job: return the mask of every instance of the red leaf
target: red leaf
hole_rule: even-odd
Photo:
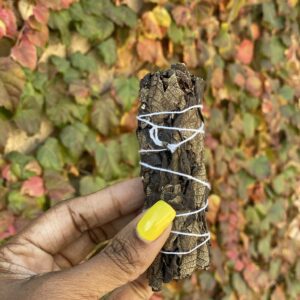
[[[11,37],[11,38],[15,37],[17,33],[17,29],[16,20],[15,16],[11,10],[3,8],[0,7],[0,38],[2,38],[4,36]]]
[[[45,190],[42,177],[34,176],[23,182],[21,189],[21,193],[24,194],[28,195],[32,197],[39,197],[44,195],[45,194]]]
[[[251,40],[245,39],[238,47],[236,57],[238,60],[244,64],[250,64],[253,58],[253,54],[254,46],[253,42]]]
[[[19,44],[15,45],[12,49],[11,54],[12,58],[21,64],[22,66],[27,67],[32,70],[35,69],[37,62],[37,54],[36,47],[30,42],[26,36],[23,36]]]
[[[49,11],[47,7],[41,4],[39,4],[34,7],[33,12],[35,19],[39,22],[43,24],[47,24],[49,16]]]

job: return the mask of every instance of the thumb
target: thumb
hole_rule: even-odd
[[[175,217],[176,212],[170,205],[163,201],[159,201],[155,204],[143,214],[139,216],[129,224],[117,235],[113,239],[101,253],[86,263],[78,266],[83,277],[88,273],[90,278],[94,278],[93,287],[99,291],[102,295],[112,290],[136,279],[147,270],[156,257],[166,241],[170,233],[171,226],[170,225]]]

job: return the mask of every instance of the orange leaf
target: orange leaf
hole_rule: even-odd
[[[167,62],[163,54],[163,51],[161,43],[159,41],[142,38],[138,41],[137,48],[137,52],[139,56],[142,61],[146,61],[151,63],[155,63],[157,66],[161,67],[167,65]]]
[[[236,57],[238,60],[244,64],[249,64],[252,62],[253,56],[254,45],[252,41],[247,39],[246,39],[242,41],[242,42],[238,47]]]

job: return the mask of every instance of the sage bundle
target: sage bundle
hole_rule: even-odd
[[[184,64],[175,64],[168,70],[147,74],[140,82],[140,109],[137,117],[138,121],[137,136],[140,144],[141,168],[141,175],[143,179],[145,194],[145,208],[150,207],[159,200],[163,200],[170,204],[176,211],[176,216],[170,236],[163,248],[147,272],[150,285],[154,291],[160,291],[163,282],[168,282],[174,279],[188,278],[196,269],[207,269],[209,265],[209,234],[205,217],[205,211],[208,205],[207,200],[210,186],[207,180],[204,159],[204,121],[201,112],[201,100],[203,93],[204,84],[203,80],[189,73]]]

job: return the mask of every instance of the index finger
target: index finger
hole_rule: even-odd
[[[99,227],[120,217],[131,213],[142,207],[144,197],[143,186],[140,178],[135,178],[104,189],[91,195],[80,197],[70,200],[63,201],[49,210],[23,230],[14,240],[25,241],[37,247],[50,254],[54,254],[80,236],[84,231],[97,227]]]

